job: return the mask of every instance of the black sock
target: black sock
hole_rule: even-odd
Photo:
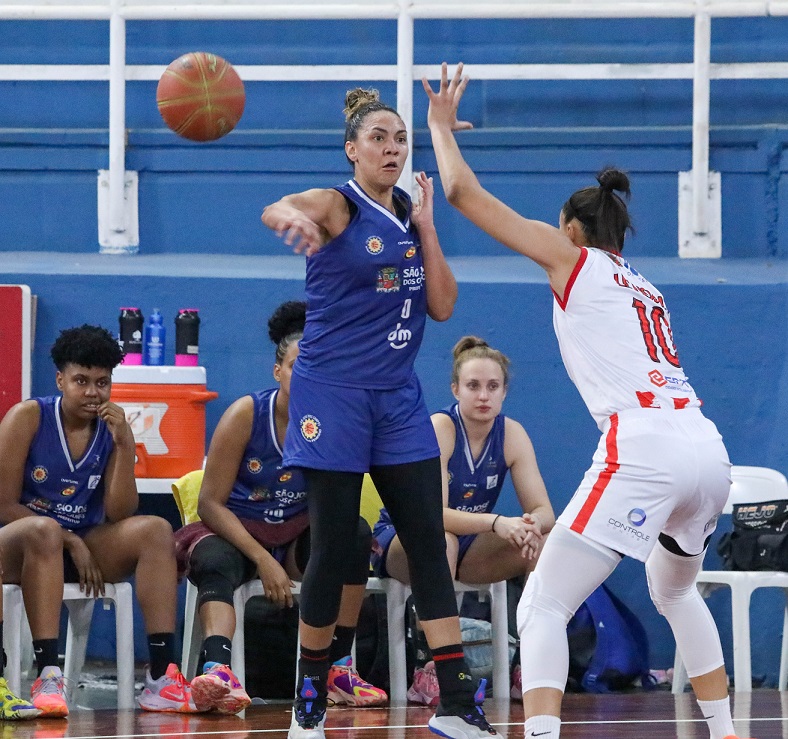
[[[355,627],[336,625],[329,655],[330,662],[334,663],[350,655],[356,631]]]
[[[440,691],[441,699],[441,704],[447,704],[464,706],[473,705],[474,701],[475,686],[464,656],[462,644],[455,644],[434,649],[433,654]]]
[[[231,639],[221,635],[213,635],[205,638],[202,649],[200,654],[202,665],[199,666],[200,672],[204,672],[204,664],[208,662],[215,662],[222,665],[229,665],[231,661],[232,644]]]
[[[58,638],[51,639],[43,639],[33,640],[33,646],[37,669],[37,674],[40,676],[44,668],[50,666],[59,666],[58,655]]]
[[[300,649],[300,656],[298,668],[299,672],[297,691],[297,696],[301,696],[303,686],[306,679],[310,680],[313,687],[317,692],[317,701],[325,702],[327,694],[327,678],[330,665],[329,654],[329,648],[321,650],[309,650],[302,645]]]
[[[157,633],[148,635],[148,642],[150,663],[149,669],[152,680],[156,680],[166,673],[169,664],[174,662],[174,633]]]

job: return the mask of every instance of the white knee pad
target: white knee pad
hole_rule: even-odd
[[[703,554],[687,557],[671,553],[658,542],[646,563],[646,571],[650,595],[656,608],[667,620],[673,632],[677,646],[690,678],[705,674],[724,664],[718,631],[711,615],[695,584],[696,577],[702,566]]]

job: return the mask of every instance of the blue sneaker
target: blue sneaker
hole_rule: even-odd
[[[326,696],[319,696],[318,692],[313,685],[310,678],[305,677],[301,690],[293,705],[291,724],[288,733],[288,739],[325,739],[324,729],[326,714]]]
[[[429,729],[434,733],[449,739],[487,739],[501,736],[487,721],[482,706],[484,700],[486,687],[486,679],[482,679],[474,696],[474,705],[470,707],[444,704],[442,700],[438,705],[435,715],[428,722]]]

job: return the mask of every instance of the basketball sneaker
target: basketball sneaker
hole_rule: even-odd
[[[67,704],[64,677],[59,667],[55,666],[46,666],[34,682],[31,689],[32,705],[39,710],[44,717],[61,718],[68,716],[69,710]]]
[[[207,711],[214,710],[223,714],[235,714],[247,708],[251,703],[251,699],[229,667],[215,662],[206,662],[203,674],[196,677],[191,681],[191,690],[194,703],[198,711]]]
[[[153,680],[148,669],[146,676],[145,687],[137,699],[137,703],[143,710],[161,712],[196,713],[197,709],[192,698],[190,685],[175,664],[171,663],[168,667],[166,673],[156,680]]]
[[[407,700],[412,702],[430,706],[437,706],[440,698],[440,691],[434,662],[430,661],[422,668],[417,667],[414,671],[413,681],[407,692]]]
[[[352,663],[352,658],[348,656],[330,666],[327,679],[328,700],[337,705],[344,704],[356,707],[382,705],[388,701],[388,697],[385,691],[372,685],[360,678]]]
[[[445,704],[440,702],[434,716],[429,719],[428,726],[433,733],[452,739],[486,739],[502,736],[488,723],[482,708],[486,687],[486,679],[482,679],[474,696],[474,705],[470,707]]]
[[[325,739],[324,729],[326,714],[326,698],[321,699],[309,678],[304,678],[304,683],[293,705],[291,724],[288,733],[288,739]]]
[[[5,677],[0,677],[0,720],[22,720],[35,718],[41,714],[41,710],[36,707],[31,703],[14,695],[8,687]]]

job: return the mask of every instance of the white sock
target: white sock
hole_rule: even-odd
[[[525,724],[525,739],[529,739],[532,737],[545,737],[545,739],[558,739],[560,735],[560,731],[561,721],[559,717],[548,715],[538,715],[526,719]]]
[[[696,700],[701,710],[709,728],[710,734],[710,739],[724,739],[726,737],[735,735],[731,716],[730,701],[729,696],[723,699],[714,701],[706,701]]]

